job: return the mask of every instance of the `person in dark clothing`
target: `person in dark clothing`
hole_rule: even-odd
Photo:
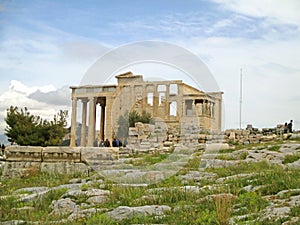
[[[105,148],[106,147],[110,147],[110,143],[108,139],[106,139],[104,143]]]
[[[4,155],[5,147],[5,145],[3,144],[1,145],[2,155]]]
[[[284,125],[284,133],[288,133],[288,126],[287,121]]]
[[[294,132],[292,130],[292,124],[293,120],[290,120],[290,123],[288,125],[288,132],[290,133]]]
[[[104,141],[102,139],[99,144],[99,147],[104,147],[105,145],[104,146]]]
[[[116,143],[116,147],[119,147],[120,146],[120,142],[119,142],[118,138],[115,139]]]
[[[114,139],[112,143],[112,146],[115,147],[117,147],[117,142],[115,138]]]

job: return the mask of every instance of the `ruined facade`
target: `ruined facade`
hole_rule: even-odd
[[[115,135],[119,125],[118,122],[120,117],[133,110],[140,112],[145,111],[151,114],[154,120],[163,121],[167,126],[178,125],[183,133],[188,126],[196,126],[199,131],[221,131],[222,92],[204,92],[184,83],[180,80],[156,81],[144,81],[142,75],[134,75],[130,72],[116,76],[119,85],[104,85],[72,86],[72,110],[71,127],[70,146],[76,146],[76,137],[77,105],[82,104],[82,115],[80,121],[82,124],[80,139],[80,146],[93,146],[96,138],[96,130],[100,131],[99,138],[102,140],[107,139],[111,141]],[[100,106],[100,127],[96,129],[96,107]]]

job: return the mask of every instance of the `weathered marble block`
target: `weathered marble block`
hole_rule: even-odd
[[[28,146],[10,146],[5,149],[6,160],[9,161],[22,161],[41,162],[42,160],[42,147]]]
[[[79,163],[63,162],[42,162],[41,165],[41,172],[45,172],[53,174],[76,174],[76,173],[80,174],[84,174],[88,175],[89,170],[88,166],[83,163]]]
[[[119,158],[119,148],[117,147],[83,147],[85,148],[81,148],[81,161],[85,163],[96,163],[103,160],[118,160]]]
[[[59,147],[55,146],[57,147],[50,147],[44,148],[42,152],[42,156],[43,162],[80,162],[80,148],[72,147],[74,148],[68,147]]]

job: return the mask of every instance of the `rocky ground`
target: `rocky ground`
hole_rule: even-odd
[[[0,186],[0,224],[127,224],[286,224],[300,224],[300,142],[295,139],[290,141],[223,148],[210,147],[193,150],[187,149],[182,146],[177,146],[172,153],[155,153],[151,155],[137,155],[133,157],[121,159],[117,162],[109,162],[91,165],[93,172],[87,177],[50,176],[45,174],[33,174],[27,178],[12,180],[2,180]]]

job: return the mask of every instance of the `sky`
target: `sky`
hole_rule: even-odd
[[[186,49],[196,55],[207,66],[224,95],[223,129],[239,128],[240,76],[242,67],[242,127],[251,124],[257,128],[272,127],[294,119],[294,129],[300,129],[300,12],[300,1],[296,0],[153,0],[106,1],[98,0],[77,1],[59,0],[0,0],[0,134],[4,132],[6,111],[9,106],[28,107],[29,111],[49,119],[61,109],[70,111],[71,99],[69,86],[78,86],[88,70],[101,56],[114,49],[132,43],[152,40],[170,43]],[[149,64],[130,65],[126,68],[120,68],[120,71],[130,70],[136,73],[141,73],[147,77],[164,77],[164,79],[182,78],[185,82],[190,83],[185,75],[176,72],[174,68]],[[105,76],[99,70],[99,76]]]

